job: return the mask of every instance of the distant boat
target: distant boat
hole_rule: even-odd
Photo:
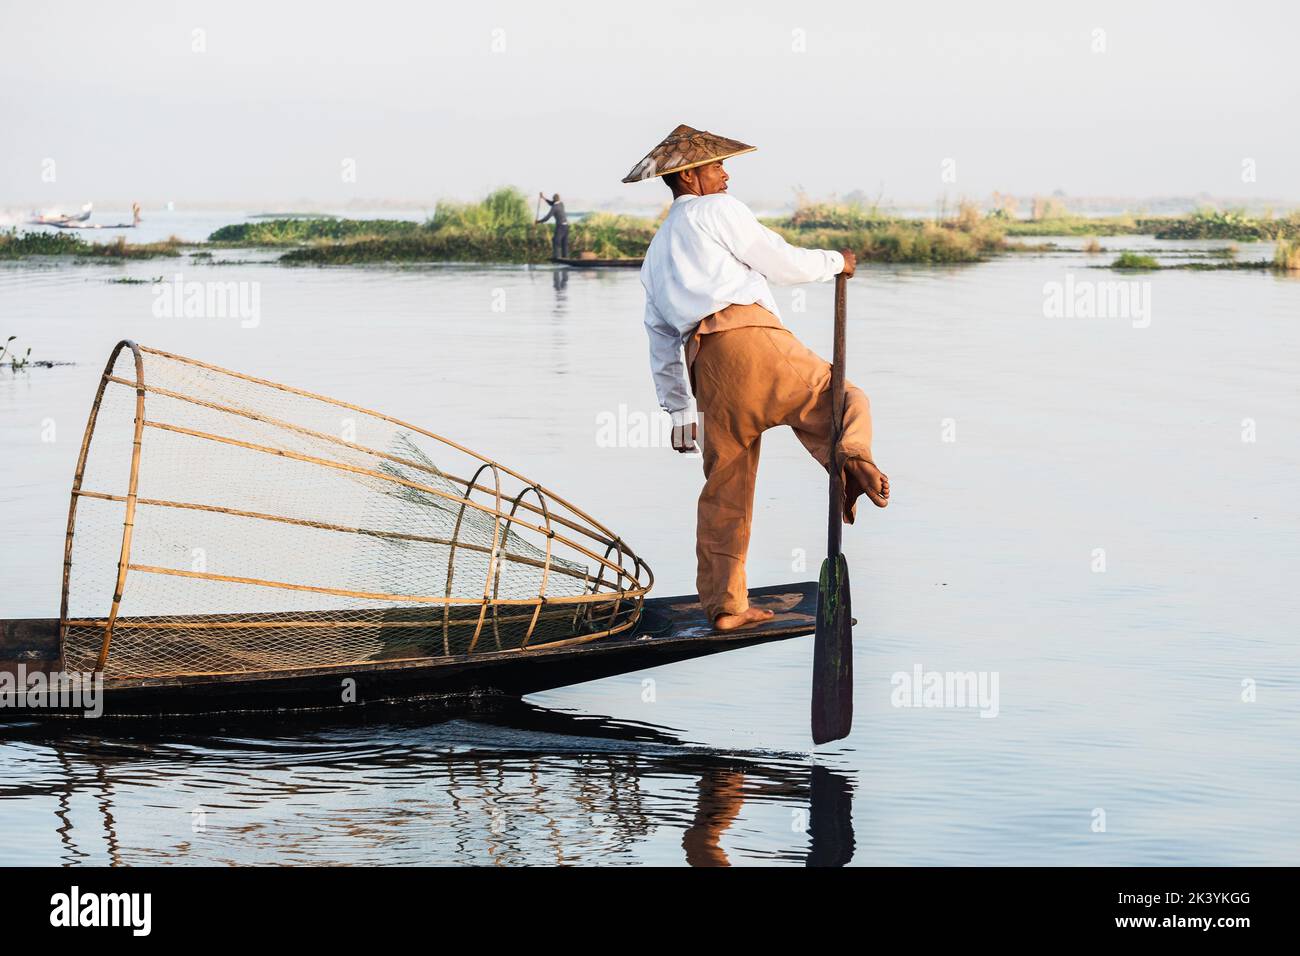
[[[554,258],[550,261],[556,264],[579,268],[641,267],[644,258],[629,258],[610,258],[606,259],[594,258]]]
[[[67,226],[74,223],[84,222],[88,220],[93,210],[93,203],[86,203],[82,208],[81,213],[77,215],[55,212],[41,214],[33,213],[33,218],[29,220],[30,224],[61,226]]]
[[[36,216],[31,220],[31,224],[47,225],[63,229],[117,229],[134,228],[140,223],[141,219],[139,203],[132,203],[133,222],[129,223],[107,224],[92,224],[87,222],[93,209],[93,203],[87,203],[82,208],[81,214],[74,216],[56,213]]]

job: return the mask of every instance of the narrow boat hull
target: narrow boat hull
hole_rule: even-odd
[[[484,651],[463,655],[257,673],[109,679],[104,682],[103,710],[106,717],[147,716],[337,708],[397,700],[439,698],[471,700],[488,696],[512,697],[619,675],[744,647],[812,634],[816,625],[817,583],[809,582],[752,590],[751,603],[774,610],[773,619],[742,630],[715,632],[694,595],[646,600],[641,620],[636,629],[587,643],[524,650]],[[60,669],[57,619],[0,621],[0,671],[16,672],[20,663],[28,674]],[[81,711],[67,711],[0,707],[0,719],[79,716]]]
[[[643,262],[642,258],[589,259],[571,258],[556,258],[551,260],[555,264],[567,266],[573,268],[639,268]]]

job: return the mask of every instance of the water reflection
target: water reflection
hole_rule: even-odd
[[[0,784],[0,829],[41,828],[37,806],[49,806],[61,865],[217,864],[270,862],[374,865],[399,863],[570,864],[629,862],[723,866],[746,860],[816,866],[840,866],[853,859],[852,786],[848,776],[808,764],[802,755],[726,752],[693,746],[665,727],[566,713],[511,701],[467,716],[428,708],[395,708],[351,715],[316,715],[99,725],[89,734],[79,725],[31,724],[7,728],[9,746],[23,749],[27,782]]]

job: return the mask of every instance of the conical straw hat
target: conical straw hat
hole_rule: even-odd
[[[666,138],[639,161],[622,181],[630,183],[657,177],[753,151],[755,147],[707,132],[698,130],[683,124],[676,127]]]

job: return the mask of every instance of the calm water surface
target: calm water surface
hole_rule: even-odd
[[[886,513],[865,507],[844,543],[855,585],[857,715],[852,737],[810,754],[807,726],[812,641],[796,640],[529,697],[521,706],[469,714],[406,708],[339,717],[117,727],[0,725],[0,863],[444,863],[1275,864],[1300,862],[1300,769],[1294,753],[1300,722],[1300,498],[1300,281],[1247,272],[1126,274],[1086,268],[1094,258],[1063,252],[950,269],[865,269],[850,286],[849,371],[873,399],[877,457],[896,493]],[[374,407],[425,425],[544,481],[617,530],[651,561],[660,595],[693,592],[693,505],[701,480],[699,462],[660,448],[599,441],[598,416],[654,412],[637,275],[502,267],[290,269],[264,263],[207,266],[185,260],[106,265],[0,264],[0,334],[71,365],[0,376],[0,617],[56,615],[68,486],[93,389],[111,346],[121,337]],[[788,431],[765,436],[749,571],[755,585],[815,578],[825,539],[825,479]],[[151,286],[108,283],[111,277],[182,277],[259,283],[260,320],[155,318]],[[894,707],[891,676],[917,668],[997,674],[997,717],[971,709]],[[1045,284],[1064,280],[1149,282],[1151,319],[1044,317]],[[830,354],[831,286],[778,291],[787,324],[821,354]],[[1268,256],[1267,246],[1242,246],[1241,259]]]

